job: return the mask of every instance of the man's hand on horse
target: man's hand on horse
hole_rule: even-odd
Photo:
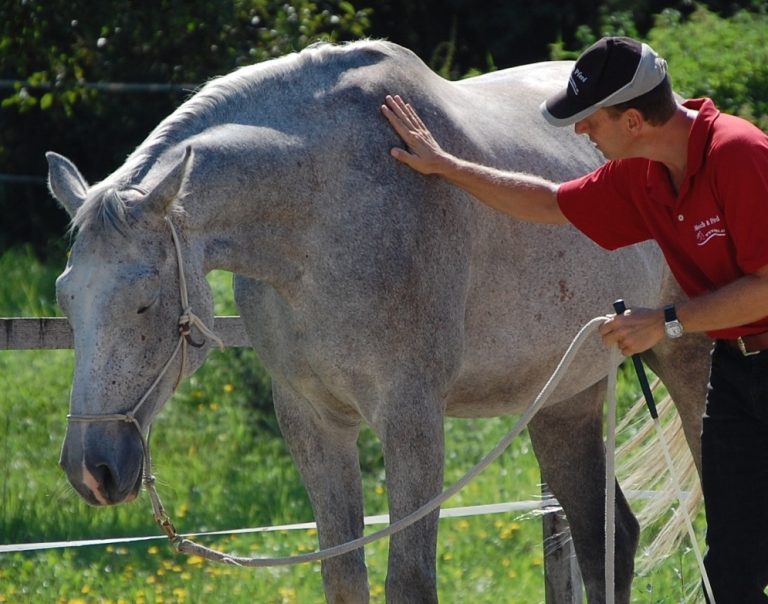
[[[447,156],[445,152],[435,140],[431,133],[411,105],[406,103],[399,95],[392,96],[388,95],[385,99],[385,104],[380,108],[383,114],[396,132],[407,146],[407,150],[397,147],[392,148],[390,152],[393,157],[409,166],[422,174],[433,174],[441,172],[441,165]]]
[[[635,308],[629,310],[622,315],[610,315],[605,322],[600,326],[599,331],[606,346],[617,345],[624,356],[629,356],[646,351],[654,346],[665,337],[663,311],[658,309]]]

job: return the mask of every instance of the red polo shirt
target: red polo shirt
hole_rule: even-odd
[[[586,176],[561,184],[557,194],[559,206],[569,220],[596,243],[610,250],[650,239],[657,240],[673,273],[687,294],[693,297],[713,291],[768,264],[768,136],[746,120],[719,112],[710,99],[697,99],[685,102],[685,106],[699,111],[689,137],[686,175],[677,194],[672,187],[666,167],[661,163],[639,158],[610,161]],[[768,317],[747,326],[709,332],[710,337],[731,339],[743,335],[768,331]]]

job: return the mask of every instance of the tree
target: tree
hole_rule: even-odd
[[[739,11],[729,18],[723,18],[703,7],[699,8],[685,21],[677,11],[665,10],[657,19],[656,24],[649,33],[648,41],[668,62],[674,87],[682,95],[689,98],[706,96],[713,98],[721,110],[739,115],[754,122],[768,132],[768,11],[757,12]]]
[[[51,149],[76,158],[86,178],[97,181],[113,170],[159,121],[183,101],[197,85],[237,67],[298,50],[319,39],[334,41],[363,37],[369,25],[367,10],[357,10],[346,0],[295,0],[289,3],[272,0],[155,0],[151,3],[128,0],[27,0],[5,3],[0,29],[0,80],[19,82],[12,89],[0,90],[0,123],[12,126],[0,128],[0,174],[46,174],[44,152]],[[0,182],[0,210],[3,216],[0,249],[20,241],[33,242],[41,252],[54,234],[60,236],[66,231],[66,217],[38,181],[28,184]],[[166,92],[108,93],[99,82],[158,83]],[[66,241],[55,247],[60,251]]]

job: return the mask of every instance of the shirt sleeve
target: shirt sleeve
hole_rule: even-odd
[[[749,127],[717,148],[717,152],[709,159],[716,162],[714,187],[722,204],[728,230],[735,249],[736,261],[742,271],[746,274],[753,273],[768,264],[768,136]]]
[[[606,249],[611,250],[630,245],[653,238],[648,230],[644,218],[636,208],[631,194],[632,186],[630,171],[626,170],[621,161],[611,161],[591,173],[577,179],[563,183],[558,187],[557,196],[558,205],[568,220],[594,242]]]

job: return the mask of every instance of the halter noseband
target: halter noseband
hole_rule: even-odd
[[[172,221],[167,216],[165,220],[170,229],[176,254],[179,277],[180,296],[182,311],[178,321],[179,338],[172,354],[146,392],[132,409],[125,413],[103,414],[68,414],[67,418],[69,422],[87,423],[121,421],[132,424],[137,430],[140,438],[144,455],[143,474],[143,482],[152,502],[155,519],[172,541],[179,538],[161,503],[154,487],[155,478],[152,474],[149,441],[149,436],[145,437],[136,415],[140,409],[168,371],[181,350],[181,360],[179,373],[173,388],[175,392],[183,376],[187,358],[187,344],[196,348],[202,347],[206,341],[198,343],[191,338],[191,330],[193,325],[208,338],[214,341],[221,349],[225,348],[223,342],[191,309],[189,299],[180,241]]]

